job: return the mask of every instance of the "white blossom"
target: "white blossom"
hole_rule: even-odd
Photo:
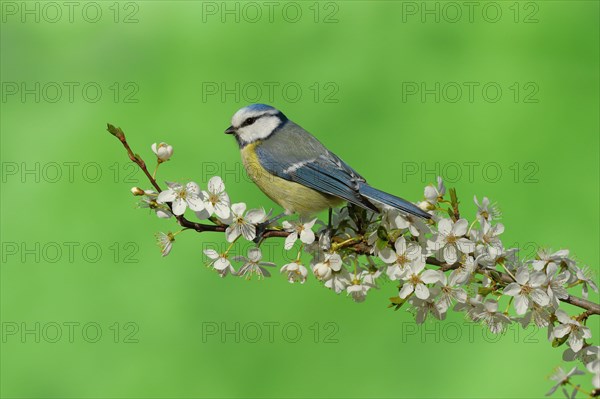
[[[570,276],[568,271],[564,271],[560,273],[557,273],[558,267],[557,263],[551,263],[546,267],[547,283],[547,293],[551,301],[552,306],[555,308],[559,308],[559,300],[568,298],[568,293],[564,286],[567,282],[569,280]]]
[[[455,269],[451,272],[450,279],[454,279],[455,284],[464,284],[468,282],[473,274],[477,268],[477,264],[475,260],[474,260],[472,256],[469,256],[464,259],[464,261],[460,263],[458,268]]]
[[[219,176],[213,176],[208,183],[208,191],[203,191],[203,200],[205,209],[203,214],[197,216],[201,219],[205,219],[209,217],[213,214],[215,214],[221,219],[228,219],[231,213],[230,208],[230,200],[228,195],[225,191],[225,186],[222,180]]]
[[[575,266],[576,277],[578,281],[582,283],[582,297],[587,300],[589,293],[588,287],[592,289],[594,292],[598,292],[598,287],[592,277],[593,273],[591,269],[587,267],[580,268]]]
[[[470,233],[470,237],[472,241],[482,243],[497,248],[502,249],[502,243],[498,236],[504,232],[504,226],[501,222],[491,226],[491,224],[484,219],[481,223],[481,230],[473,229]]]
[[[444,272],[438,271],[439,276],[439,280],[436,284],[440,290],[440,294],[438,304],[439,310],[445,313],[448,309],[455,301],[463,303],[467,301],[467,292],[462,288],[457,286],[457,278],[459,278],[458,274],[451,273],[449,279]]]
[[[405,238],[401,235],[396,241],[394,245],[395,251],[387,247],[379,251],[379,258],[383,260],[388,265],[386,273],[391,280],[398,280],[406,273],[410,263],[417,258],[422,257],[421,248],[417,243],[411,242],[407,243]]]
[[[339,271],[332,273],[329,279],[324,282],[324,286],[332,290],[337,294],[338,294],[345,290],[351,283],[352,278],[350,274],[346,269],[342,267]]]
[[[501,218],[501,212],[495,203],[492,204],[488,198],[489,197],[484,197],[481,203],[479,203],[477,198],[478,197],[474,196],[474,202],[478,209],[476,217],[481,222],[485,221],[490,222]]]
[[[478,298],[469,298],[463,303],[459,302],[454,306],[453,310],[459,312],[466,312],[466,317],[473,321],[478,321],[477,315],[480,313],[479,305],[482,305],[481,300],[478,294]]]
[[[582,352],[586,351],[589,358],[584,360],[584,364],[585,364],[588,371],[593,374],[592,383],[595,389],[600,389],[600,352],[598,346],[589,346],[583,349]]]
[[[301,220],[294,222],[284,221],[282,224],[284,230],[290,233],[285,239],[284,248],[287,250],[291,249],[296,241],[296,240],[300,239],[302,243],[307,244],[312,244],[315,240],[315,235],[312,229],[317,219],[313,219],[310,221],[304,222]]]
[[[173,241],[175,240],[174,234],[170,232],[168,233],[167,233],[160,232],[155,235],[156,237],[157,243],[160,249],[161,253],[163,257],[167,256],[170,252],[172,248]]]
[[[146,208],[150,209],[155,212],[155,213],[158,218],[167,219],[173,216],[173,214],[170,209],[166,205],[158,203],[155,198],[149,197],[145,198],[142,198],[139,204],[139,208]]]
[[[546,275],[541,272],[531,272],[525,267],[521,267],[516,274],[516,282],[511,283],[505,287],[503,293],[514,297],[514,307],[518,315],[523,315],[531,305],[531,301],[533,301],[539,305],[544,306],[548,305],[550,301],[549,297],[541,287],[546,281]]]
[[[250,241],[256,237],[256,224],[263,222],[265,220],[266,216],[264,209],[251,209],[246,213],[246,203],[236,203],[231,206],[231,222],[227,228],[225,234],[227,241],[232,242],[241,235],[247,240]]]
[[[270,262],[262,262],[262,251],[258,248],[251,248],[248,252],[248,257],[238,256],[233,259],[236,261],[244,261],[244,263],[237,273],[238,276],[244,276],[248,279],[252,277],[253,275],[257,275],[259,279],[271,276],[270,271],[264,267],[275,267],[275,264]]]
[[[562,368],[558,367],[555,371],[549,378],[557,383],[546,393],[546,396],[550,396],[561,386],[565,385],[573,375],[583,375],[583,372],[574,367],[570,372],[566,373]],[[568,398],[570,397],[563,387],[563,391]]]
[[[339,272],[342,268],[342,261],[340,256],[336,253],[327,253],[322,261],[318,263],[313,266],[313,272],[318,279],[325,281],[329,280],[332,276],[334,272]]]
[[[421,236],[421,235],[430,231],[429,227],[424,223],[422,218],[413,215],[407,214],[403,214],[396,210],[392,209],[384,213],[383,222],[391,229],[400,229],[402,230],[407,229],[413,237],[417,237]]]
[[[570,362],[576,360],[580,360],[583,364],[587,364],[593,361],[593,360],[600,359],[600,346],[590,345],[585,345],[582,349],[576,352],[569,347],[564,351],[562,356],[563,360]]]
[[[213,267],[217,271],[222,278],[229,274],[235,275],[235,270],[231,264],[230,260],[228,259],[227,254],[223,253],[221,254],[216,251],[211,249],[204,250],[204,254],[211,259],[209,265]]]
[[[173,148],[172,146],[167,144],[167,143],[162,142],[160,143],[153,143],[151,147],[152,150],[156,155],[159,161],[160,162],[164,162],[170,159],[173,153]]]
[[[497,264],[501,264],[509,270],[514,272],[525,265],[519,257],[518,254],[519,248],[503,248],[500,242],[499,246],[480,244],[478,244],[475,250],[475,255],[477,263],[483,268],[495,270]]]
[[[574,352],[579,352],[582,348],[584,343],[584,339],[588,339],[591,338],[591,330],[586,326],[568,316],[566,312],[561,309],[557,309],[555,313],[556,316],[561,325],[554,327],[553,336],[560,339],[568,335],[568,344]]]
[[[166,182],[169,188],[158,194],[157,202],[161,204],[171,202],[173,214],[179,216],[183,214],[188,206],[193,211],[198,212],[204,209],[203,197],[199,187],[195,182],[189,182],[184,186],[178,183]]]
[[[363,270],[351,280],[351,284],[346,287],[347,294],[352,296],[352,299],[356,302],[363,302],[365,299],[368,291],[372,288],[377,288],[375,282],[376,278],[380,276],[381,271],[371,272],[367,270]]]
[[[429,248],[438,252],[446,263],[453,264],[457,262],[460,253],[467,255],[474,250],[474,243],[463,236],[466,234],[468,226],[468,221],[464,219],[460,219],[454,222],[450,219],[441,219],[438,223],[438,233],[436,239],[428,242],[428,246]]]
[[[497,334],[502,333],[511,322],[510,318],[502,312],[498,312],[498,302],[494,300],[487,300],[483,303],[478,303],[472,313],[474,321],[483,321],[488,327],[492,333]]]
[[[530,310],[521,318],[516,320],[521,324],[523,328],[527,328],[528,325],[533,321],[536,326],[542,328],[548,327],[551,325],[550,322],[551,315],[547,308],[542,306],[538,305],[534,302]],[[551,337],[551,334],[548,335]]]
[[[427,284],[431,284],[439,281],[440,277],[438,272],[434,270],[428,270],[422,271],[425,267],[425,262],[421,259],[417,258],[411,262],[406,273],[401,277],[405,282],[399,292],[399,297],[404,299],[414,292],[418,299],[427,299],[430,295],[430,291],[426,285]]]
[[[409,304],[413,306],[411,310],[415,313],[415,319],[417,324],[421,324],[425,322],[429,314],[433,315],[433,316],[439,320],[444,320],[447,314],[439,308],[441,307],[436,303],[436,296],[439,292],[439,289],[437,287],[433,287],[430,291],[431,295],[427,298],[423,299],[416,297],[411,297],[409,300]]]
[[[294,261],[283,266],[280,270],[281,273],[287,273],[288,277],[288,281],[291,283],[299,282],[302,284],[304,284],[306,280],[308,272],[306,267],[301,264],[299,259]]]
[[[558,267],[562,263],[569,265],[575,262],[569,258],[569,250],[564,249],[556,252],[552,253],[545,249],[540,249],[537,253],[537,259],[530,261],[534,270],[538,271],[542,270],[546,267],[551,264],[556,264]]]
[[[431,184],[425,187],[424,194],[426,201],[432,206],[434,206],[442,199],[446,192],[446,188],[441,177],[439,175],[437,178],[437,187]]]

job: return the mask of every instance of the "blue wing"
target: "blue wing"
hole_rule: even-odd
[[[377,211],[376,207],[367,199],[360,194],[360,186],[366,180],[338,157],[329,151],[315,138],[303,129],[291,121],[288,121],[270,137],[258,145],[255,150],[262,167],[270,173],[286,180],[296,182],[317,191],[335,196],[365,208]]]

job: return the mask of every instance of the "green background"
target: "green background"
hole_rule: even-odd
[[[281,274],[262,282],[220,277],[203,266],[202,248],[224,242],[221,236],[187,233],[178,236],[172,255],[161,259],[152,234],[177,228],[172,221],[158,220],[144,210],[136,210],[130,186],[147,185],[140,172],[129,177],[128,161],[119,143],[104,130],[107,122],[123,127],[134,149],[152,163],[151,142],[166,141],[175,147],[174,159],[161,167],[159,180],[195,180],[204,186],[214,171],[224,177],[232,200],[269,208],[273,205],[240,171],[238,150],[232,138],[222,133],[234,111],[256,97],[252,91],[235,96],[208,95],[203,89],[214,84],[251,89],[254,81],[263,88],[259,101],[272,103],[315,135],[378,187],[417,201],[425,185],[434,180],[436,163],[457,189],[465,215],[472,219],[474,194],[498,201],[503,211],[504,245],[518,244],[531,257],[533,244],[567,249],[598,273],[599,210],[599,7],[597,1],[495,2],[503,14],[498,22],[488,22],[481,13],[487,2],[478,2],[471,22],[464,7],[457,23],[447,3],[349,1],[317,4],[308,2],[297,2],[302,14],[297,23],[292,9],[282,16],[283,3],[277,3],[272,23],[262,2],[263,17],[253,23],[254,11],[239,2],[240,22],[232,15],[206,15],[200,1],[130,3],[98,2],[103,14],[97,23],[85,21],[80,2],[70,23],[66,7],[57,23],[50,8],[36,22],[34,16],[11,15],[3,8],[0,43],[3,90],[1,123],[3,179],[1,198],[3,258],[1,273],[1,317],[4,330],[17,326],[19,333],[2,337],[1,396],[22,398],[247,397],[458,397],[481,398],[541,397],[552,384],[545,378],[561,361],[562,349],[551,349],[542,331],[512,329],[498,340],[454,313],[444,322],[431,321],[416,331],[411,313],[385,308],[396,287],[387,282],[360,304],[324,289],[311,278],[305,285],[289,285]],[[456,82],[465,90],[455,103],[454,94],[402,97],[406,85]],[[51,85],[37,103],[34,95],[7,94],[23,82],[29,86],[77,82],[72,102],[65,88],[55,103]],[[247,327],[238,344],[232,335],[203,337],[202,328]],[[295,322],[303,329],[298,343],[287,342],[281,326]],[[481,87],[490,82],[502,88],[502,97],[494,103],[483,97]],[[254,325],[277,322],[272,343],[264,326],[260,341],[252,343]],[[80,89],[91,81],[103,88],[101,98],[93,103]],[[96,330],[81,336],[85,323],[97,323],[103,334],[97,343],[87,342]],[[275,241],[265,255],[281,266],[286,261]],[[303,89],[299,99],[281,89],[287,84]],[[34,329],[40,323],[40,343],[33,334],[21,336],[22,328]],[[439,7],[440,21],[422,12],[425,7]],[[62,326],[62,337],[52,344],[54,323]],[[471,102],[464,82],[478,82]],[[67,335],[69,322],[79,323],[71,343]],[[34,169],[38,163],[39,174],[20,175],[23,168]],[[265,83],[278,86],[270,100]],[[519,82],[521,92],[515,100],[513,83]],[[486,8],[486,19],[494,19],[494,9]],[[66,245],[77,245],[71,260]],[[65,162],[74,162],[72,180]],[[467,164],[477,162],[471,179]],[[34,248],[34,254],[23,254],[22,248]],[[130,13],[137,22],[123,23]],[[587,375],[578,381],[589,388]],[[97,246],[103,251],[93,263]],[[334,22],[323,22],[332,11]],[[206,6],[225,7],[220,1]]]

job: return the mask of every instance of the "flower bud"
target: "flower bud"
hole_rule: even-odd
[[[138,187],[132,187],[131,189],[131,193],[135,196],[143,196],[145,193],[145,191]]]
[[[429,202],[427,201],[422,201],[417,204],[417,205],[419,208],[425,211],[435,210],[435,206]]]
[[[158,144],[156,143],[155,143],[151,145],[152,150],[156,155],[159,161],[160,162],[164,162],[168,160],[169,160],[173,153],[173,147],[167,144],[167,143],[162,142]]]

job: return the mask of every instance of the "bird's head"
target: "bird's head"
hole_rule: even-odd
[[[231,126],[225,130],[225,134],[234,134],[238,142],[241,147],[258,140],[266,139],[270,136],[288,120],[282,112],[271,106],[263,104],[251,104],[237,111],[233,116],[231,120]]]

